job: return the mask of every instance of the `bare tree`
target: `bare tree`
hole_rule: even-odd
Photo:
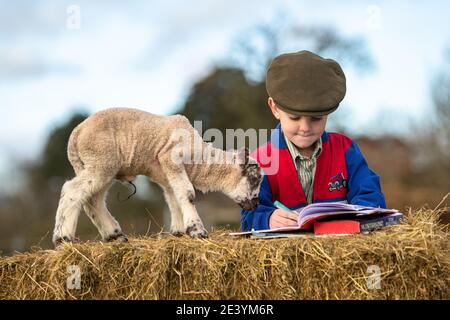
[[[420,177],[418,180],[442,189],[444,193],[450,191],[450,65],[445,65],[432,83],[431,91],[432,95],[432,108],[428,114],[413,125],[411,137],[411,143],[416,149],[416,170]],[[450,59],[450,50],[446,55]]]
[[[345,37],[338,33],[334,28],[327,26],[303,26],[298,24],[285,13],[281,12],[276,15],[270,22],[262,23],[243,31],[237,38],[233,44],[229,56],[228,63],[245,71],[247,76],[252,80],[257,81],[264,81],[267,68],[273,58],[277,55],[283,52],[293,52],[306,49],[321,55],[333,57],[341,63],[354,67],[360,72],[370,71],[374,68],[375,64],[367,48],[364,38],[360,37]]]

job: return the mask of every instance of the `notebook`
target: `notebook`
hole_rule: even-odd
[[[255,230],[243,232],[235,232],[229,234],[234,236],[243,235],[247,235],[259,233],[272,233],[294,231],[303,231],[313,229],[316,222],[337,221],[355,221],[359,223],[360,227],[360,232],[368,231],[399,223],[403,220],[403,214],[395,209],[388,209],[357,205],[350,204],[339,202],[317,203],[311,204],[305,207],[293,210],[288,209],[278,202],[277,206],[297,215],[297,226],[285,227],[262,230]],[[343,223],[339,224],[344,227]],[[348,224],[344,226],[348,228]]]

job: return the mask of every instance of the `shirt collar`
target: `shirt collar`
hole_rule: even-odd
[[[317,158],[321,153],[322,149],[322,138],[320,138],[315,142],[315,146],[312,154],[311,157],[307,157],[302,155],[296,146],[285,136],[284,136],[287,146],[291,154],[293,159],[297,159],[298,156],[301,160],[308,160],[313,158]]]

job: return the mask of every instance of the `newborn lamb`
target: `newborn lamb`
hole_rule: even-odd
[[[205,192],[212,191],[221,191],[247,210],[253,210],[258,204],[258,195],[262,178],[259,165],[249,155],[248,148],[237,151],[223,151],[202,140],[200,135],[190,124],[187,118],[181,115],[160,116],[139,110],[126,108],[112,108],[94,114],[77,126],[71,134],[68,144],[68,157],[77,176],[63,185],[56,216],[56,221],[53,236],[53,242],[57,248],[63,242],[74,241],[78,218],[82,207],[96,227],[105,241],[117,240],[128,241],[118,223],[106,208],[105,199],[108,190],[116,179],[125,182],[131,182],[139,175],[145,175],[161,186],[171,213],[171,232],[175,234],[185,233],[194,237],[207,237],[207,233],[194,205],[195,189]]]

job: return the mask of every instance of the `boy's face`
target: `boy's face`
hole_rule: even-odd
[[[301,149],[306,149],[310,147],[321,137],[324,132],[327,120],[327,115],[323,116],[300,116],[287,113],[277,107],[273,99],[269,96],[268,103],[274,116],[280,121],[283,133],[294,145]]]

